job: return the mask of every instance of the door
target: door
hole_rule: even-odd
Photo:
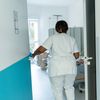
[[[86,21],[85,26],[86,39],[85,43],[86,41],[86,48],[85,46],[86,53],[85,51],[85,56],[94,58],[90,61],[90,65],[87,65],[85,68],[86,71],[85,74],[87,77],[86,81],[87,80],[86,86],[87,84],[86,89],[87,87],[86,91],[87,89],[86,96],[86,100],[96,100],[96,49],[95,45],[96,47],[95,40],[95,0],[85,0],[85,14],[86,18],[85,16]]]

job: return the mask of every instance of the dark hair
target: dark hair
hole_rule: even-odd
[[[55,26],[56,31],[59,33],[66,33],[68,29],[68,25],[66,21],[62,20],[59,21],[58,20]],[[60,32],[60,30],[61,30],[61,31]]]

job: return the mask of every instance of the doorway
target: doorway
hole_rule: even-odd
[[[90,61],[91,64],[89,65],[85,64],[81,66],[78,66],[79,69],[82,76],[81,78],[77,78],[79,79],[77,83],[76,81],[75,87],[76,85],[76,98],[80,98],[79,97],[84,100],[91,100],[92,97],[92,100],[96,100],[96,84],[95,86],[96,76],[95,68],[96,70],[95,57],[95,50],[92,50],[90,49],[93,48],[95,49],[95,43],[94,21],[94,11],[93,9],[92,11],[92,6],[94,10],[94,1],[94,0],[90,3],[89,2],[91,1],[87,0],[88,1],[83,0],[78,0],[77,3],[77,5],[74,1],[67,6],[67,8],[65,6],[63,7],[58,7],[58,5],[55,9],[54,5],[52,8],[45,6],[45,8],[42,4],[42,6],[38,5],[38,6],[34,4],[33,6],[31,5],[29,5],[28,13],[29,12],[33,13],[33,15],[29,13],[29,17],[37,18],[40,20],[39,23],[39,38],[37,38],[41,41],[39,41],[37,46],[42,43],[43,43],[44,40],[51,35],[54,34],[54,26],[56,21],[61,19],[65,20],[69,23],[70,31],[69,29],[69,34],[75,38],[77,40],[81,53],[82,58],[84,56],[86,61],[87,56],[88,57],[93,57],[93,60]],[[80,3],[79,2],[81,1],[81,9],[79,13],[78,11]],[[59,15],[61,16],[56,19],[55,15]],[[90,45],[90,39],[94,41],[91,41],[91,43],[94,45]],[[93,15],[90,20],[90,15],[92,14]],[[70,6],[74,4],[75,5],[77,6]],[[67,9],[67,13],[69,14],[66,14],[66,9]],[[90,25],[90,22],[92,23],[94,24]],[[93,84],[90,85],[91,81]],[[90,32],[91,34],[92,32],[91,36],[90,38]],[[95,67],[90,67],[93,65]],[[79,15],[80,17],[77,16]],[[93,30],[90,29],[92,28]],[[95,91],[91,91],[94,90],[95,90]],[[59,12],[58,10],[59,8]],[[73,10],[74,8],[74,12]],[[63,12],[64,10],[65,12]],[[32,9],[32,12],[31,11]],[[80,33],[82,34],[79,34]],[[91,88],[92,87],[94,88]]]
[[[88,92],[87,90],[88,97],[87,95],[87,100],[97,100],[96,89],[96,41],[95,37],[96,39],[95,24],[95,0],[85,0],[85,6],[86,4],[85,8],[86,7],[85,9],[86,13],[85,11],[86,19],[86,28],[85,26],[86,30],[85,29],[86,33],[86,37],[87,37],[86,45],[87,43],[86,48],[87,46],[86,53],[87,57],[91,57],[94,58],[90,61],[90,65],[87,66],[87,80],[88,80],[87,84]]]

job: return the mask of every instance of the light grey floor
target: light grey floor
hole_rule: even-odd
[[[31,64],[31,68],[32,80],[32,84],[33,96],[33,100],[54,100],[54,99],[50,85],[49,79],[46,71],[43,71],[40,69],[41,68],[33,64]],[[85,96],[83,91],[83,93],[79,93],[78,89],[77,88],[75,92],[76,98],[76,100],[85,100]]]

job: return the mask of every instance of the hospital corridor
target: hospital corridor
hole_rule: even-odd
[[[55,100],[54,94],[58,98],[60,97],[65,100],[70,100],[67,98],[72,98],[76,100],[100,100],[100,0],[0,0],[0,100]],[[65,22],[66,27],[65,30],[61,29],[61,25],[59,29],[56,22]],[[42,47],[43,51],[36,53],[43,53],[38,55],[34,54],[39,46]],[[60,90],[65,89],[63,92],[58,89],[57,92],[53,92],[53,90],[56,87],[60,88],[58,87],[61,86]],[[59,75],[60,72],[61,78],[55,77],[51,78],[50,75]],[[53,82],[62,83],[54,87]],[[49,66],[51,60],[52,67]],[[62,80],[58,82],[57,78]],[[51,67],[52,73],[49,72]],[[58,35],[58,33],[62,33],[62,35]],[[74,95],[74,87],[75,89],[75,97]],[[48,39],[49,42],[44,42]],[[52,44],[56,42],[58,44]],[[72,92],[68,92],[69,89]],[[60,64],[61,68],[58,66]],[[66,94],[68,94],[66,99]],[[55,50],[53,46],[55,46]]]

